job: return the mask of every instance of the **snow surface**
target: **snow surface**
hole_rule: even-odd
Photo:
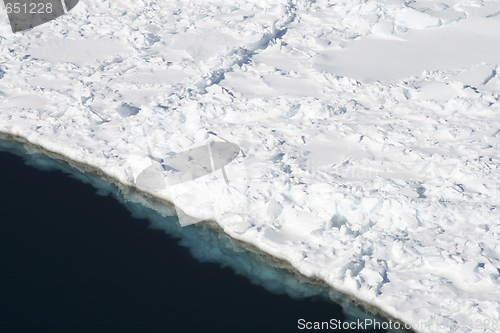
[[[228,169],[229,187],[218,172],[184,184],[182,189],[149,192],[175,203],[177,209],[197,219],[214,218],[230,237],[252,244],[275,257],[287,260],[304,275],[320,278],[336,289],[379,308],[422,332],[493,332],[500,326],[500,253],[498,199],[500,192],[499,144],[500,140],[500,79],[496,72],[500,61],[500,2],[471,0],[442,2],[385,0],[375,1],[183,1],[123,0],[119,2],[85,0],[66,15],[29,31],[12,35],[5,11],[0,22],[0,131],[24,137],[32,143],[100,169],[128,185],[134,185],[137,175],[152,164],[147,155],[164,156],[223,139],[241,146],[242,154]]]

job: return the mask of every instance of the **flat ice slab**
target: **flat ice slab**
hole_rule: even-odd
[[[153,164],[150,156],[163,159],[210,142],[230,142],[242,148],[238,156],[224,168],[189,181],[178,191],[151,186],[149,193],[174,202],[178,211],[197,220],[214,217],[229,236],[248,242],[276,257],[286,260],[305,275],[322,279],[334,287],[379,308],[421,332],[489,332],[500,319],[498,300],[500,296],[500,215],[497,208],[500,189],[500,79],[497,73],[500,60],[500,2],[491,1],[402,2],[397,0],[336,2],[324,1],[178,1],[174,2],[89,0],[79,3],[69,14],[25,32],[12,34],[6,15],[0,23],[0,131],[18,135],[68,158],[95,166],[129,186],[137,186],[138,176]]]

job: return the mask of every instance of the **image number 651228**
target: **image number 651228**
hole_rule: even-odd
[[[24,4],[18,3],[7,3],[5,6],[8,14],[14,13],[15,14],[23,13],[38,14],[52,13],[53,8],[51,3],[29,3],[22,3]]]
[[[79,0],[4,0],[5,7],[13,33],[23,31],[48,22],[53,20],[63,15],[75,7]]]

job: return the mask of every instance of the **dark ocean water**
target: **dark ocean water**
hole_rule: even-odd
[[[98,196],[94,188],[59,171],[42,171],[26,165],[19,156],[0,151],[0,333],[19,332],[218,332],[298,332],[297,321],[302,318],[308,321],[327,321],[333,318],[345,320],[340,306],[320,301],[294,300],[284,295],[275,295],[216,263],[201,263],[192,257],[188,250],[163,231],[148,229],[148,221],[134,218],[127,209],[111,196]]]

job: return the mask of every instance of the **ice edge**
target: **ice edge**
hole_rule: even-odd
[[[236,248],[255,253],[259,255],[264,262],[274,267],[285,270],[291,273],[302,283],[308,283],[314,285],[324,286],[341,295],[365,312],[377,316],[379,316],[385,320],[400,323],[403,332],[416,332],[415,330],[406,328],[410,325],[373,305],[358,299],[351,294],[339,290],[334,286],[315,276],[308,276],[303,274],[290,263],[286,260],[272,255],[260,249],[256,246],[234,238],[225,232],[216,221],[212,219],[208,219],[195,224],[197,226],[205,226],[216,233],[225,235]],[[103,170],[84,163],[75,161],[62,154],[51,151],[39,145],[33,143],[24,137],[17,135],[0,131],[0,140],[6,140],[15,141],[22,144],[26,147],[35,152],[40,153],[52,159],[61,160],[67,163],[71,167],[83,173],[93,173],[108,182],[118,187],[121,192],[128,193],[132,192],[141,196],[153,204],[157,204],[165,206],[174,213],[178,210],[172,203],[167,200],[162,199],[147,191],[142,190],[137,187],[124,184],[114,177],[104,172]],[[147,206],[142,202],[139,203],[158,212],[154,205]],[[331,300],[339,303],[338,300],[333,299]]]

